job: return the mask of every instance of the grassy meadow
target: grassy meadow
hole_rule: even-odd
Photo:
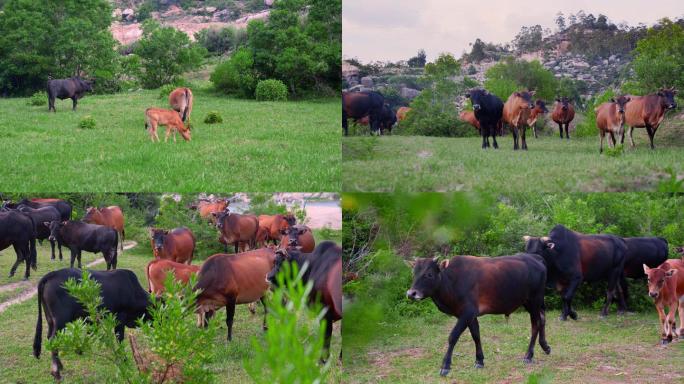
[[[57,113],[47,113],[47,106],[28,106],[26,98],[0,99],[0,138],[5,144],[0,152],[0,162],[6,165],[0,173],[5,191],[58,191],[63,192],[134,191],[138,192],[167,190],[182,191],[212,190],[271,191],[332,191],[340,189],[339,101],[335,99],[285,102],[261,102],[218,96],[201,88],[193,87],[194,103],[192,114],[192,141],[185,143],[179,135],[177,143],[163,143],[165,127],[158,127],[161,143],[152,143],[144,127],[144,110],[149,107],[169,108],[167,98],[159,99],[159,90],[139,91],[109,95],[87,95],[80,100],[76,112],[71,111],[71,100],[56,101]],[[208,125],[203,121],[209,111],[220,112],[223,123]],[[94,129],[79,129],[79,121],[86,116],[92,116],[97,123]]]
[[[480,137],[456,138],[411,136],[395,136],[373,137],[365,136],[345,137],[342,141],[342,176],[343,190],[363,192],[486,190],[501,192],[548,192],[655,191],[661,181],[671,178],[670,168],[679,178],[684,177],[684,122],[669,115],[656,134],[655,141],[656,151],[650,150],[645,129],[635,129],[634,136],[636,146],[633,150],[626,139],[624,151],[614,156],[606,155],[607,143],[604,142],[604,154],[600,156],[598,135],[589,137],[573,137],[569,140],[558,138],[558,131],[549,129],[536,140],[528,129],[528,151],[513,151],[512,135],[497,138],[499,150],[482,150]]]
[[[47,328],[44,322],[43,337],[43,347],[41,358],[37,361],[32,354],[32,347],[37,315],[37,300],[35,296],[20,304],[12,305],[0,314],[0,341],[0,365],[2,374],[0,382],[21,384],[48,383],[54,382],[50,373],[50,353],[44,349]],[[262,334],[263,307],[259,304],[256,315],[252,315],[248,310],[246,305],[240,305],[236,310],[232,343],[226,342],[225,311],[221,310],[217,315],[222,319],[215,345],[218,351],[219,358],[209,369],[215,372],[219,383],[252,382],[242,365],[253,356],[252,337],[260,338]],[[3,302],[17,296],[36,285],[41,276],[52,270],[68,267],[68,249],[64,261],[50,261],[49,243],[45,243],[38,247],[38,272],[33,272],[29,281],[31,285],[22,285],[13,289],[8,284],[20,282],[23,275],[23,267],[18,268],[16,275],[11,279],[6,276],[15,258],[12,248],[0,251],[0,298]],[[114,374],[115,368],[107,361],[85,354],[81,356],[60,354],[65,368],[63,372],[63,383],[103,383]],[[129,269],[136,273],[142,286],[147,288],[147,279],[145,275],[145,266],[153,258],[147,241],[119,255],[118,264],[119,269]],[[332,356],[338,356],[341,346],[340,326],[336,325],[333,335]],[[337,359],[333,357],[330,377],[330,382],[340,382],[341,370]],[[88,252],[83,252],[82,261],[84,265],[100,257]],[[328,239],[339,238],[339,231],[326,231]],[[324,240],[320,232],[314,232],[318,242]],[[104,269],[105,263],[93,267],[93,269]],[[3,287],[10,287],[7,291],[3,292]],[[127,332],[138,332],[127,328]]]

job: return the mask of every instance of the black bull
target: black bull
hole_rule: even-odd
[[[83,97],[86,92],[91,92],[92,90],[91,83],[78,77],[72,77],[74,78],[48,80],[47,85],[47,90],[49,105],[49,110],[56,112],[55,106],[54,105],[56,97],[62,100],[72,98],[73,106],[72,110],[76,110],[77,100]]]
[[[377,92],[367,91],[369,92],[343,92],[342,99],[342,124],[345,136],[348,135],[348,118],[359,119],[368,116],[371,133],[376,132],[380,129],[384,104],[384,96]]]
[[[37,257],[36,259],[35,241],[36,237],[35,232],[35,225],[31,217],[23,213],[16,211],[11,211],[7,212],[0,212],[0,251],[12,245],[16,253],[16,260],[10,271],[9,276],[13,276],[19,264],[24,261],[26,266],[24,279],[28,279],[30,275],[30,267],[36,270]]]
[[[107,270],[112,269],[116,269],[117,258],[118,233],[115,229],[105,226],[85,223],[80,221],[53,221],[42,223],[50,228],[50,233],[49,240],[56,240],[70,249],[71,253],[70,267],[74,267],[74,261],[78,258],[78,267],[81,268],[81,253],[83,250],[95,253],[101,252],[107,264]]]
[[[485,90],[479,89],[475,89],[468,92],[465,96],[470,99],[473,106],[474,114],[480,125],[480,132],[482,136],[482,149],[489,148],[489,135],[493,140],[493,147],[498,149],[498,144],[496,140],[496,136],[503,113],[503,103],[501,99]]]

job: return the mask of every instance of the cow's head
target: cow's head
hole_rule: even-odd
[[[420,258],[408,263],[413,267],[413,281],[411,287],[406,294],[409,299],[416,300],[421,300],[433,296],[438,290],[440,282],[440,273],[449,266],[449,260],[444,260],[439,263],[437,258],[432,259],[428,258]]]
[[[518,101],[517,105],[518,105],[520,109],[532,109],[535,107],[534,102],[532,98],[534,96],[535,92],[536,91],[525,91],[521,92],[515,92],[512,94],[516,97],[522,99]]]
[[[92,86],[92,81],[85,80],[79,77],[77,79],[80,85],[81,90],[85,92],[91,92],[93,91]]]
[[[546,106],[544,101],[540,99],[537,99],[535,103],[535,109],[542,113],[548,113],[548,110]]]
[[[46,222],[42,223],[50,230],[50,234],[49,235],[48,240],[52,241],[56,241],[57,240],[60,229],[67,225],[68,221],[60,221],[54,220],[56,221]]]
[[[301,248],[301,245],[299,241],[299,237],[308,231],[308,227],[298,226],[292,226],[285,230],[281,230],[281,234],[287,236],[287,247],[297,247]]]
[[[162,250],[166,236],[170,232],[167,230],[152,228],[150,228],[150,235],[152,242],[153,246],[153,250],[155,253],[155,257],[158,252]]]
[[[284,262],[288,262],[292,259],[290,253],[293,250],[279,249],[275,253],[274,265],[271,271],[267,274],[266,281],[273,286],[277,286],[277,276]]]
[[[283,216],[285,220],[288,224],[289,226],[293,226],[296,225],[296,218],[294,215],[294,214],[288,212],[287,214],[283,215]]]
[[[550,237],[535,237],[526,235],[522,237],[525,242],[525,253],[537,254],[543,257],[547,256],[549,253],[555,249],[555,244]]]
[[[83,218],[82,221],[89,223],[95,222],[99,216],[100,214],[99,210],[95,207],[89,207],[86,209],[86,213]]]
[[[643,264],[644,271],[647,277],[649,296],[655,299],[658,298],[664,285],[666,284],[668,279],[672,278],[678,271],[675,269],[670,269],[668,264],[664,264],[657,268],[650,268],[645,264]]]
[[[675,95],[677,94],[677,90],[673,88],[662,88],[658,91],[657,95],[661,97],[661,103],[664,104],[667,109],[675,109],[677,106],[675,99]]]
[[[618,111],[620,114],[624,114],[624,110],[625,106],[631,99],[630,97],[625,96],[621,96],[617,98],[618,99],[612,98],[610,100],[611,102],[616,104],[617,106]]]
[[[216,225],[217,229],[222,230],[222,229],[224,225],[223,220],[224,222],[224,218],[230,215],[230,211],[226,206],[223,211],[219,212],[213,212],[211,213],[212,217],[214,217],[216,221]]]
[[[567,111],[569,107],[569,99],[566,97],[564,96],[560,98],[556,98],[555,101],[560,104],[561,108],[563,111]]]
[[[479,89],[473,89],[466,93],[465,97],[470,99],[473,107],[473,110],[477,112],[478,111],[482,108],[482,104],[487,93],[485,90]]]

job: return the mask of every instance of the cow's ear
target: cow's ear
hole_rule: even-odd
[[[616,103],[616,101],[613,97],[612,99],[611,97],[610,102],[615,103]]]
[[[524,241],[527,242],[531,239],[531,236],[527,235],[524,235],[523,238]]]
[[[626,97],[626,102],[627,102],[631,101],[631,97]]]
[[[673,89],[672,92],[675,96],[676,95],[678,91],[675,89]]]
[[[414,268],[416,264],[416,260],[405,260],[406,265],[410,268],[412,269]]]
[[[518,92],[514,92],[515,97],[516,96],[520,96],[520,93]]]
[[[470,93],[466,93],[465,96],[466,98],[470,98],[471,97]]]
[[[650,270],[650,268],[645,264],[643,264],[643,269],[645,274],[648,274]]]
[[[445,259],[440,262],[439,265],[440,270],[445,270],[448,266],[450,261],[449,259]]]
[[[555,100],[556,102],[560,102],[562,101],[558,98],[556,98]]]
[[[550,249],[554,249],[555,245],[555,243],[551,242],[547,242],[546,245],[547,248]]]
[[[671,277],[677,273],[679,271],[676,269],[671,269],[666,272],[666,277]]]
[[[49,228],[51,224],[51,222],[43,222],[44,225]]]

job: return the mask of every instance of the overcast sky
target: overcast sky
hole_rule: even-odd
[[[642,23],[649,25],[664,17],[675,18],[684,16],[684,0],[573,0],[558,2],[492,0],[343,0],[343,57],[358,57],[362,62],[375,61],[398,61],[414,56],[419,49],[425,49],[430,62],[442,52],[449,52],[459,56],[470,49],[469,45],[478,37],[487,42],[502,43],[511,42],[522,26],[539,24],[546,28],[555,29],[554,19],[559,10],[567,16],[580,10],[596,15],[604,14],[614,23],[626,22],[631,25]]]

